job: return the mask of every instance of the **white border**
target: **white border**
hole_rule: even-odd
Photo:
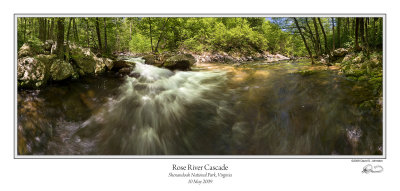
[[[66,13],[56,14],[35,14],[15,13],[14,16],[14,93],[14,158],[17,159],[386,159],[387,154],[386,135],[386,108],[386,84],[386,58],[387,54],[386,49],[386,14],[382,13],[364,14],[284,14],[264,14],[260,13],[246,14],[236,14],[232,13],[224,14],[188,14],[184,13],[180,14],[158,14],[154,13],[144,14],[70,14]],[[383,119],[383,134],[382,155],[18,155],[17,148],[17,68],[17,17],[383,17],[383,66]]]

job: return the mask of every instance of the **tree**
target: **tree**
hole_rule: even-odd
[[[149,19],[149,23],[150,37],[151,47],[151,51],[154,52],[153,48],[152,35],[152,24],[150,16],[148,19]]]
[[[66,56],[66,61],[69,61],[70,57],[70,51],[69,44],[69,40],[71,25],[73,18],[70,18],[69,21],[67,33],[66,42],[66,52],[65,50],[66,54],[65,52]]]
[[[308,29],[310,35],[310,39],[311,39],[314,45],[314,49],[317,55],[319,55],[318,44],[317,40],[315,39],[310,26],[309,25],[308,20],[309,19],[305,18],[306,25]]]
[[[300,34],[304,43],[304,47],[305,46],[310,57],[313,65],[314,64],[315,64],[312,54],[312,53],[309,48],[307,44],[306,40],[303,34],[296,18],[293,18],[293,19]]]
[[[337,18],[337,34],[338,38],[337,36],[338,42],[338,48],[342,47],[341,46],[341,18]]]
[[[86,20],[86,31],[87,43],[87,47],[90,48],[90,39],[89,30],[90,32],[89,25],[89,18],[84,19]]]
[[[105,43],[104,49],[104,51],[107,55],[108,50],[107,52],[108,49],[107,48],[107,29],[106,18],[104,18],[104,45]]]
[[[56,49],[57,57],[60,59],[64,59],[64,24],[65,18],[57,18],[57,44]]]
[[[330,51],[328,47],[327,37],[323,26],[320,18],[318,18],[318,21],[321,28],[321,30],[323,34],[324,38],[325,51],[326,55],[328,53],[330,53]]]
[[[167,18],[163,25],[162,29],[161,30],[160,36],[159,37],[155,48],[155,52],[159,52],[158,51],[159,44],[162,38],[165,31],[165,27],[169,19],[170,18]]]
[[[331,19],[332,19],[332,34],[333,32],[332,37],[332,49],[334,52],[335,48],[335,24],[333,16]]]
[[[321,44],[319,35],[319,31],[317,25],[316,19],[314,18],[313,17],[313,22],[315,30],[317,45],[318,43],[318,53],[317,51],[318,56],[321,56]]]
[[[102,50],[101,52],[102,47],[101,38],[99,23],[99,20],[97,16],[96,18],[96,29],[98,41],[98,50],[101,54]]]
[[[359,41],[359,32],[360,18],[356,18],[355,23],[355,49],[358,50],[360,49],[359,43],[358,39]]]
[[[49,39],[54,40],[54,28],[55,18],[52,18],[51,21],[51,23],[49,35]]]

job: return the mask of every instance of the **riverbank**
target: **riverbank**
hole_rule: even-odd
[[[258,53],[252,56],[246,56],[230,55],[226,53],[210,53],[206,52],[202,54],[196,54],[189,52],[173,52],[151,53],[141,53],[121,52],[114,54],[111,58],[103,57],[95,54],[88,48],[80,47],[73,43],[64,45],[66,56],[59,59],[55,53],[58,51],[56,41],[48,40],[44,43],[37,41],[30,41],[22,45],[18,52],[17,71],[17,80],[18,88],[33,89],[38,89],[44,87],[49,82],[54,83],[80,79],[85,76],[92,76],[101,75],[108,71],[115,71],[122,75],[129,75],[136,65],[128,60],[133,57],[142,57],[147,64],[172,70],[190,70],[195,63],[213,62],[226,63],[240,63],[250,61],[254,61],[273,62],[285,60],[289,60],[289,58],[279,54],[273,55],[268,52]]]

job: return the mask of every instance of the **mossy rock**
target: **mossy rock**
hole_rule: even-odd
[[[163,67],[167,68],[171,70],[190,70],[191,66],[196,62],[196,59],[190,54],[182,54],[174,56],[173,56],[167,59],[164,64]]]
[[[145,64],[153,65],[157,64],[156,63],[157,58],[156,55],[152,54],[148,54],[144,56],[141,58],[145,60]]]
[[[49,71],[48,67],[49,66],[44,63],[36,58],[32,57],[26,57],[18,59],[17,64],[17,73],[18,87],[27,88],[31,88],[36,89],[45,85],[48,79],[49,75],[48,71]]]
[[[123,68],[130,67],[134,67],[135,65],[135,63],[126,61],[127,60],[115,60],[117,61],[113,61],[113,65],[112,70],[114,71],[118,71]]]
[[[63,60],[57,59],[51,66],[50,70],[51,78],[51,79],[55,81],[59,81],[64,80],[72,76],[74,72],[72,65],[70,63],[66,62]]]
[[[80,68],[83,72],[83,74],[94,74],[96,65],[95,56],[88,48],[75,47],[71,47],[71,58],[74,64],[76,64],[78,68]]]

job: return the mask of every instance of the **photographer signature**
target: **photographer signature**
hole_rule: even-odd
[[[374,173],[379,173],[383,172],[383,167],[379,165],[373,166],[371,164],[367,164],[369,165],[366,165],[363,169],[362,173],[367,173],[365,174]]]

